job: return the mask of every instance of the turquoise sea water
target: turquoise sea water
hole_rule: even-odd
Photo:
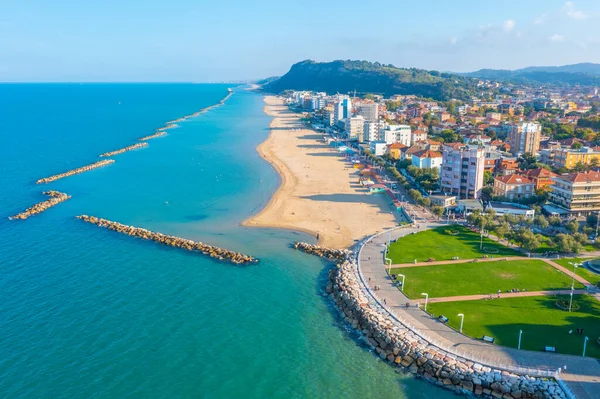
[[[443,398],[451,395],[420,381],[399,374],[356,343],[339,322],[329,302],[321,295],[326,265],[318,259],[287,248],[291,241],[311,238],[289,231],[240,228],[239,223],[266,203],[278,185],[278,176],[256,153],[255,146],[267,137],[269,118],[263,112],[262,96],[237,88],[227,103],[185,123],[162,138],[150,140],[148,148],[115,156],[115,164],[45,185],[34,185],[37,179],[97,161],[100,153],[128,146],[168,121],[216,103],[228,93],[226,85],[158,84],[118,85],[0,85],[0,333],[0,397],[15,398],[242,398],[339,398],[346,397]],[[238,267],[101,229],[73,218],[84,213],[202,241],[258,256],[262,262],[254,267]],[[73,195],[71,199],[23,222],[6,219],[43,199],[40,191],[52,188]]]

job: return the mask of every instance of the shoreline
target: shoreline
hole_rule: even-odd
[[[268,137],[256,147],[257,154],[274,168],[280,179],[280,184],[267,203],[259,212],[243,221],[240,225],[248,227],[278,228],[306,233],[316,238],[319,244],[335,248],[347,248],[357,241],[384,228],[396,226],[400,216],[395,214],[383,196],[367,195],[365,189],[357,187],[357,170],[348,165],[344,157],[322,141],[320,133],[307,129],[302,125],[299,114],[292,113],[278,96],[264,96],[265,106],[262,111],[272,118]]]

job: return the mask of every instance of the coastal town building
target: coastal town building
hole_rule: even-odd
[[[400,143],[406,146],[411,146],[411,127],[407,125],[387,125],[380,133],[380,139],[382,139],[388,144],[396,143]]]
[[[369,143],[369,148],[372,154],[376,155],[377,156],[381,156],[385,154],[387,148],[387,144],[383,141],[372,141],[370,142]]]
[[[520,123],[522,124],[513,125],[508,134],[508,139],[511,150],[514,155],[520,155],[526,153],[534,154],[538,152],[540,147],[541,125],[535,122]]]
[[[420,141],[424,141],[427,140],[427,136],[428,136],[427,132],[423,130],[418,129],[411,133],[411,144],[413,144]]]
[[[442,195],[431,195],[428,197],[430,200],[432,205],[436,206],[440,206],[446,208],[450,208],[456,206],[456,197],[454,196]]]
[[[377,103],[362,103],[356,106],[356,114],[361,116],[367,121],[378,121],[379,117],[379,111]]]
[[[340,97],[339,101],[334,104],[334,121],[336,122],[340,120],[348,118],[352,116],[352,103],[349,97],[341,98]]]
[[[578,216],[585,216],[600,211],[600,172],[591,171],[583,173],[577,172],[557,176],[551,186],[550,199],[556,205],[569,211],[569,213]]]
[[[553,179],[557,177],[557,174],[547,169],[543,168],[536,168],[534,169],[526,170],[523,175],[534,182],[535,186],[535,190],[543,189],[549,186],[553,183]]]
[[[496,196],[500,196],[512,201],[530,197],[534,194],[535,186],[534,182],[526,177],[516,174],[501,176],[494,178],[493,193]]]
[[[481,194],[481,190],[483,186],[484,168],[485,153],[482,149],[476,148],[469,148],[444,145],[441,173],[441,190],[448,195],[454,195],[461,199],[466,198],[479,198]]]
[[[422,150],[413,154],[411,159],[412,165],[418,168],[434,168],[439,169],[441,166],[443,157],[441,153],[435,151],[429,150]]]
[[[575,165],[579,163],[587,165],[592,164],[600,165],[600,152],[588,147],[583,147],[582,149],[576,150],[568,148],[555,149],[553,161],[555,166],[559,168],[563,167],[571,170]]]
[[[393,144],[388,144],[387,147],[386,153],[390,155],[390,157],[396,160],[403,158],[403,150],[406,150],[408,147],[401,143],[391,143]]]
[[[344,129],[347,135],[350,140],[356,140],[360,142],[364,142],[364,118],[361,116],[354,117],[344,118]]]

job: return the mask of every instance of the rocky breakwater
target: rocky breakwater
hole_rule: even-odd
[[[303,242],[297,242],[293,244],[293,248],[301,251],[306,253],[325,258],[335,263],[342,263],[348,259],[351,255],[351,251],[347,250],[331,249],[310,244]]]
[[[446,352],[432,345],[392,318],[372,300],[359,281],[357,274],[357,266],[350,258],[330,270],[328,284],[326,290],[348,324],[361,333],[360,340],[365,342],[380,358],[402,371],[409,372],[434,384],[461,394],[489,398],[520,399],[562,399],[566,396],[555,380],[516,374],[473,362]]]
[[[258,259],[251,256],[224,249],[199,242],[174,236],[153,232],[142,228],[130,226],[100,218],[86,215],[82,215],[77,218],[89,223],[131,236],[153,241],[166,245],[191,251],[198,252],[213,258],[223,261],[227,261],[236,264],[243,264],[258,263]]]
[[[63,173],[40,179],[36,182],[37,184],[48,183],[56,180],[74,175],[92,170],[116,162],[111,159],[105,159],[107,160],[102,160],[89,165],[74,169]]]
[[[51,197],[50,199],[40,202],[27,209],[23,212],[8,218],[12,220],[17,219],[22,220],[34,215],[42,212],[72,197],[70,195],[56,191],[51,190],[42,193]]]
[[[151,135],[145,136],[138,139],[140,141],[144,141],[149,140],[166,135],[167,133],[164,131],[160,131],[160,130],[155,133]]]
[[[148,143],[143,142],[145,143],[139,143],[132,145],[113,151],[104,153],[99,156],[101,157],[110,157],[116,155],[133,150],[140,148],[142,148],[148,146]]]

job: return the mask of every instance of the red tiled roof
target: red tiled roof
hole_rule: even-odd
[[[438,152],[430,150],[425,150],[412,154],[415,156],[419,158],[442,158],[442,154]]]
[[[591,171],[586,173],[576,172],[562,175],[558,177],[558,178],[575,183],[588,182],[588,181],[592,182],[596,182],[600,181],[600,173],[598,172]]]
[[[544,168],[538,168],[534,169],[528,170],[523,174],[526,176],[530,178],[552,178],[558,176],[557,174],[551,171]]]
[[[407,146],[401,143],[392,143],[387,146],[388,149],[401,149],[407,147]]]
[[[495,179],[504,183],[508,185],[531,184],[533,184],[533,182],[526,177],[516,174],[511,175],[496,177]]]

